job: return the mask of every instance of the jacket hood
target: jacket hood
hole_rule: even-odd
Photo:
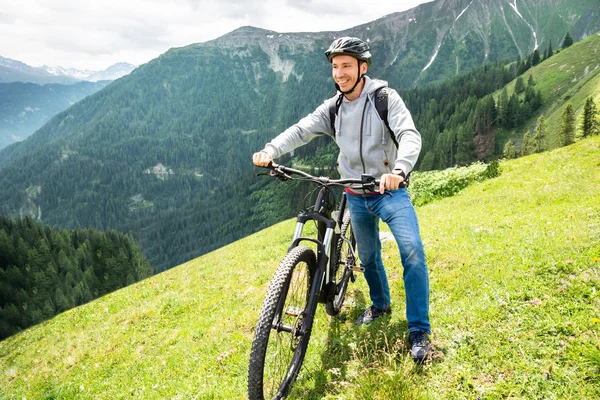
[[[373,93],[374,92],[378,89],[382,87],[386,87],[388,86],[388,82],[383,80],[377,79],[372,79],[367,76],[365,76],[365,84],[361,93],[361,97],[364,95]]]

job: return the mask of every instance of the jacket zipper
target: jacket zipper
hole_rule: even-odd
[[[360,131],[360,135],[359,139],[360,139],[359,153],[361,162],[363,169],[363,174],[366,174],[366,169],[364,160],[363,155],[363,130],[365,114],[368,102],[368,96],[367,94],[365,101],[365,106],[364,104],[361,120]]]

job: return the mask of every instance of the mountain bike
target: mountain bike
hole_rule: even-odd
[[[250,357],[248,379],[248,400],[285,399],[298,375],[307,350],[317,305],[323,302],[327,314],[334,316],[339,313],[344,301],[349,281],[355,281],[355,272],[362,272],[356,252],[356,243],[352,230],[349,212],[346,208],[346,193],[342,193],[337,210],[332,188],[336,186],[358,185],[367,191],[373,191],[378,183],[373,176],[364,175],[359,179],[344,179],[334,180],[327,177],[315,177],[305,172],[272,163],[268,175],[284,180],[308,180],[319,186],[313,208],[299,213],[291,245],[287,254],[281,262],[269,287],[261,309],[253,340]],[[301,236],[305,225],[309,220],[317,224],[316,237]]]

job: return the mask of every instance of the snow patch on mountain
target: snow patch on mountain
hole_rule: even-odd
[[[59,66],[52,66],[44,65],[40,68],[51,74],[57,76],[62,76],[73,77],[80,80],[86,80],[87,77],[97,72],[92,70],[80,70],[73,68],[66,68]]]
[[[515,37],[506,19],[506,17],[503,6],[500,7],[500,8],[503,20],[508,32],[509,33],[518,52],[520,57],[524,57],[524,53],[521,50]]]
[[[98,70],[81,70],[73,68],[66,68],[59,66],[49,66],[45,65],[40,68],[53,75],[71,77],[81,80],[93,82],[104,80],[115,80],[123,76],[127,75],[136,68],[136,66],[128,63],[121,62],[113,65],[104,70],[96,71]]]
[[[517,15],[528,25],[532,32],[534,39],[534,50],[538,49],[539,43],[538,45],[537,35],[532,25],[522,16],[517,7],[516,0],[513,0],[513,3],[509,3],[509,6],[511,6]]]
[[[454,20],[450,28],[447,32],[442,38],[439,42],[429,63],[423,68],[421,72],[423,72],[429,68],[435,60],[444,41],[447,36],[448,32],[450,32],[454,26],[454,25],[459,18],[464,14],[474,1],[475,0],[472,0],[459,14]]]

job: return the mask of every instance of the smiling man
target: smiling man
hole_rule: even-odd
[[[332,74],[338,94],[327,100],[313,112],[279,135],[253,156],[254,165],[266,166],[273,160],[323,134],[331,136],[339,146],[338,170],[342,178],[360,178],[362,174],[373,175],[381,181],[378,191],[366,193],[359,188],[346,188],[348,205],[361,263],[370,291],[372,305],[357,318],[356,325],[367,324],[380,317],[391,313],[391,302],[389,285],[381,254],[381,243],[379,237],[379,221],[383,220],[389,227],[399,247],[406,297],[406,313],[412,357],[416,360],[427,359],[432,352],[428,337],[430,333],[429,312],[429,283],[428,272],[416,214],[406,189],[406,181],[418,158],[421,148],[421,137],[415,127],[410,113],[396,91],[387,87],[387,82],[370,78],[365,75],[371,63],[371,53],[367,43],[355,37],[342,37],[334,41],[325,53],[332,66]],[[382,98],[387,101],[387,115],[381,111]]]

